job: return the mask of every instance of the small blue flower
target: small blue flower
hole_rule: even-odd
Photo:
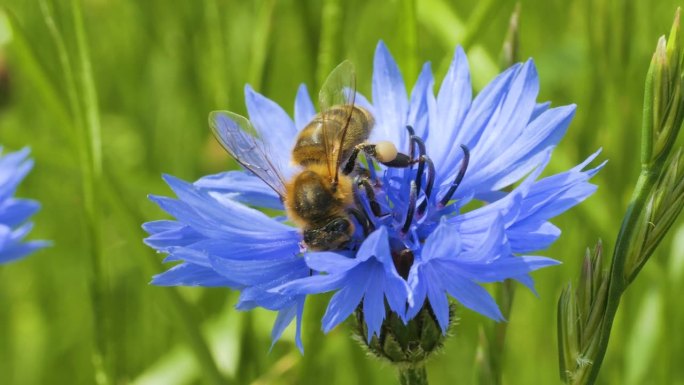
[[[28,158],[30,151],[26,148],[16,152],[3,155],[0,147],[0,264],[16,260],[50,244],[44,241],[30,241],[24,242],[23,240],[33,227],[32,223],[26,221],[39,210],[40,206],[38,202],[32,200],[13,197],[19,184],[30,171],[33,166],[33,161]]]
[[[177,220],[151,222],[143,225],[150,235],[145,243],[181,263],[154,278],[153,283],[163,285],[226,286],[242,292],[237,308],[246,310],[258,306],[280,312],[272,336],[275,341],[294,318],[301,320],[304,296],[334,291],[322,322],[326,333],[359,309],[368,329],[367,340],[379,334],[388,308],[407,323],[428,303],[444,333],[449,325],[449,296],[465,307],[496,320],[504,319],[494,300],[480,284],[515,279],[534,290],[530,272],[559,262],[529,253],[546,248],[560,236],[560,230],[548,221],[585,199],[597,189],[587,181],[602,168],[584,169],[599,153],[567,172],[540,178],[552,152],[564,134],[574,114],[575,106],[550,108],[550,103],[537,103],[539,84],[533,61],[515,65],[497,77],[473,99],[468,66],[464,52],[459,47],[436,97],[433,93],[434,82],[429,64],[425,65],[409,96],[398,68],[383,42],[376,49],[373,77],[372,103],[359,93],[354,101],[369,111],[376,121],[369,141],[391,140],[400,151],[423,161],[408,168],[388,168],[382,165],[370,170],[376,203],[381,215],[373,215],[370,196],[358,190],[358,208],[369,217],[371,232],[358,232],[347,250],[317,252],[307,251],[300,232],[284,216],[270,217],[251,207],[284,210],[278,194],[254,174],[238,170],[205,177],[192,184],[170,177],[164,178],[179,198],[150,197]],[[247,87],[244,91],[250,120],[269,151],[270,160],[287,178],[296,171],[290,163],[290,154],[297,134],[317,113],[304,85],[296,95],[293,121],[278,105]],[[216,115],[219,124],[231,124],[227,115]],[[296,341],[301,350],[299,321]]]

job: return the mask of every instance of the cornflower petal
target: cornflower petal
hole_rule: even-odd
[[[402,76],[396,63],[384,43],[380,42],[376,48],[373,75],[373,105],[375,106],[376,122],[372,139],[379,138],[390,141],[400,145],[407,143],[407,134],[405,128],[408,109],[408,104],[406,90]]]
[[[245,86],[245,97],[248,114],[251,121],[263,142],[270,156],[275,160],[276,164],[282,167],[283,171],[288,167],[290,158],[290,152],[293,146],[297,131],[292,120],[283,109],[274,102],[253,90],[250,86]]]
[[[282,202],[277,194],[260,179],[255,175],[240,171],[230,171],[211,175],[203,177],[194,183],[196,187],[207,190],[214,194],[242,203],[253,206],[280,210],[284,209]]]
[[[473,133],[471,131],[462,129],[463,122],[469,112],[472,100],[472,88],[467,59],[463,50],[459,45],[456,50],[448,71],[438,93],[437,98],[431,95],[428,97],[433,100],[430,118],[430,130],[426,140],[426,145],[429,150],[429,154],[437,164],[442,165],[452,152],[453,144],[468,143],[467,136]]]
[[[33,166],[33,160],[29,158],[30,150],[26,148],[12,153],[2,154],[2,147],[0,147],[0,264],[15,261],[40,249],[49,246],[51,242],[41,241],[23,241],[33,227],[27,220],[40,209],[40,204],[34,200],[15,198],[13,197],[18,186],[31,170]]]

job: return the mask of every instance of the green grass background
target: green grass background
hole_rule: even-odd
[[[39,200],[43,206],[31,238],[53,240],[55,245],[19,262],[0,267],[0,384],[94,384],[93,351],[104,350],[103,366],[116,384],[218,384],[217,373],[229,384],[395,384],[394,368],[366,357],[345,325],[324,336],[319,323],[328,298],[319,296],[307,302],[304,330],[305,356],[294,347],[292,330],[269,352],[272,313],[261,311],[242,313],[233,310],[237,295],[225,289],[155,287],[148,285],[151,276],[164,270],[160,256],[142,244],[141,223],[166,216],[145,197],[149,193],[171,195],[159,176],[164,172],[189,180],[236,166],[212,139],[205,119],[210,110],[227,109],[244,113],[243,86],[248,83],[292,112],[295,90],[302,81],[314,93],[334,64],[347,57],[357,65],[358,89],[369,96],[373,53],[379,38],[385,41],[400,65],[410,88],[423,61],[431,61],[440,82],[457,43],[466,46],[477,91],[501,69],[501,49],[514,3],[509,1],[451,2],[444,0],[405,1],[267,0],[248,1],[76,0],[0,0],[0,67],[9,77],[0,97],[0,143],[12,151],[30,145],[37,166],[20,188],[19,195]],[[602,146],[608,165],[594,180],[601,188],[585,203],[553,221],[564,230],[561,238],[546,254],[565,263],[534,274],[540,296],[518,289],[510,321],[503,373],[505,384],[559,384],[556,344],[556,301],[563,286],[576,278],[584,250],[601,237],[610,252],[639,167],[639,134],[644,77],[658,37],[668,32],[679,0],[521,1],[519,58],[534,57],[541,80],[540,99],[559,105],[578,103],[577,116],[553,157],[550,171],[566,170]],[[599,384],[684,384],[684,279],[684,227],[679,220],[623,300]],[[492,321],[460,309],[461,322],[441,354],[427,365],[431,384],[474,384],[478,329]],[[72,10],[82,11],[83,25],[79,26]],[[66,60],[73,73],[63,71]]]

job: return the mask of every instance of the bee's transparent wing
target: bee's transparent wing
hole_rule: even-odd
[[[342,161],[341,157],[342,147],[353,111],[356,92],[356,84],[355,69],[351,61],[345,60],[334,69],[327,78],[322,87],[319,94],[319,100],[323,125],[323,141],[326,153],[329,175],[336,180],[340,165]]]
[[[260,178],[278,194],[282,200],[285,196],[285,183],[277,164],[273,162],[269,156],[262,139],[258,137],[255,129],[247,118],[229,111],[215,111],[210,114],[209,121],[214,136],[224,148],[237,162]]]

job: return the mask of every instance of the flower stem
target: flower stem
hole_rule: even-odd
[[[102,161],[101,148],[101,130],[96,88],[94,82],[80,0],[72,0],[71,5],[76,41],[79,80],[81,88],[78,93],[80,105],[83,109],[83,121],[85,126],[81,135],[85,140],[79,141],[87,159],[83,177],[84,201],[84,207],[86,215],[86,224],[89,247],[89,254],[91,258],[91,272],[90,289],[93,309],[95,336],[95,350],[93,354],[93,360],[97,384],[110,384],[115,382],[111,370],[112,359],[108,337],[109,321],[109,313],[107,297],[107,284],[102,265],[103,258],[102,253],[101,212]]]
[[[183,333],[186,337],[187,345],[192,352],[198,365],[201,369],[202,384],[219,385],[224,385],[229,383],[222,375],[215,360],[210,347],[201,330],[201,323],[192,307],[183,297],[176,287],[167,287],[160,291],[164,296],[164,312],[167,308],[175,317],[172,324],[176,325],[177,330]],[[130,232],[129,239],[141,238],[140,228],[136,225],[145,221],[145,217],[131,199],[125,199],[131,194],[121,189],[122,183],[118,180],[116,175],[105,170],[108,182],[103,190],[103,196],[112,208],[119,212],[127,222],[122,228]],[[144,274],[149,276],[158,272],[158,254],[146,252],[146,258],[140,258]]]
[[[504,3],[503,7],[501,2],[494,0],[487,0],[479,2],[478,6],[474,9],[466,24],[466,28],[464,36],[462,37],[461,44],[466,52],[473,44],[477,37],[481,36],[483,30],[489,26],[491,21],[502,11],[510,12],[512,5],[512,1],[510,4]]]
[[[276,3],[274,0],[264,0],[259,3],[259,8],[256,20],[256,24],[253,29],[252,39],[251,60],[250,70],[248,77],[249,81],[256,90],[260,90],[262,85],[263,77],[269,49],[269,43],[271,35],[273,23],[273,16]]]
[[[227,383],[220,372],[214,359],[210,349],[199,327],[199,323],[189,305],[175,288],[168,288],[172,290],[165,290],[165,294],[172,307],[176,313],[176,318],[186,334],[188,345],[195,356],[198,365],[201,369],[203,383],[214,385],[222,385]]]
[[[70,130],[68,134],[78,152],[83,180],[82,186],[86,228],[92,275],[89,283],[93,314],[93,323],[95,338],[95,345],[92,359],[95,375],[95,384],[109,384],[113,382],[110,365],[111,361],[107,356],[108,343],[107,338],[108,318],[106,314],[106,284],[101,268],[102,250],[100,211],[99,188],[102,182],[102,165],[99,112],[97,104],[97,94],[93,79],[80,2],[72,0],[71,7],[76,40],[79,83],[76,78],[63,36],[54,19],[52,7],[45,1],[41,1],[40,5],[44,20],[55,44],[65,80],[70,112],[72,116],[65,128]]]
[[[399,369],[400,385],[428,385],[427,374],[426,369],[424,364],[415,364],[417,365],[400,366]]]
[[[411,81],[417,77],[418,73],[418,46],[417,27],[416,4],[416,0],[403,0],[401,5],[402,7],[402,24],[404,47],[404,65],[401,67],[404,68],[404,78]]]
[[[588,380],[580,383],[593,384],[597,377],[608,346],[611,330],[619,305],[621,297],[629,283],[625,278],[625,266],[628,259],[628,255],[633,234],[638,227],[638,223],[651,191],[657,179],[660,167],[654,167],[658,170],[646,167],[642,171],[636,185],[631,203],[624,218],[616,243],[611,264],[606,308],[604,313],[597,351],[595,355],[590,374]]]
[[[322,5],[321,18],[322,21],[321,26],[320,38],[318,49],[316,69],[316,87],[319,88],[324,82],[330,72],[337,64],[340,44],[341,28],[341,21],[343,17],[343,7],[340,0],[325,0]]]

